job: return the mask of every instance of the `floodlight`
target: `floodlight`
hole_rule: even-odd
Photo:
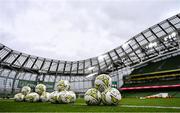
[[[155,43],[151,43],[147,46],[150,48],[155,47],[157,46],[157,42],[153,42]]]
[[[164,40],[167,41],[168,39],[168,37],[164,37]]]
[[[93,76],[97,74],[97,72],[93,73],[92,73],[86,76],[86,78],[92,77]]]
[[[100,55],[102,56],[98,56],[98,60],[101,61],[103,61],[106,56],[107,58],[107,55]]]
[[[176,37],[176,32],[174,32],[170,34],[169,37],[169,38],[173,38]]]
[[[169,35],[167,36],[169,37],[165,37],[164,40],[167,41],[169,39],[175,38],[177,34],[178,33],[174,32]]]
[[[45,70],[40,70],[37,72],[42,73],[47,73],[47,71]]]
[[[89,67],[88,70],[90,71],[94,69],[96,67]]]

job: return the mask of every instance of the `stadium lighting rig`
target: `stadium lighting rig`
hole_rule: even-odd
[[[157,42],[152,42],[154,43],[150,43],[148,46],[148,48],[152,48],[157,46]]]
[[[168,39],[176,38],[177,34],[178,33],[174,32],[172,33],[167,37],[164,38],[165,41],[168,41]]]
[[[103,61],[105,57],[106,59],[107,55],[102,55],[98,57],[99,62],[100,61]]]
[[[45,73],[46,75],[47,71],[43,70],[38,70],[39,73]]]
[[[177,33],[175,32],[174,32],[170,34],[169,37],[169,38],[173,38],[176,37]]]
[[[87,78],[97,75],[95,74],[99,74],[96,72],[94,73],[92,73],[86,76],[86,78]]]
[[[88,70],[91,71],[96,68],[95,67],[94,65],[93,67],[89,67]]]

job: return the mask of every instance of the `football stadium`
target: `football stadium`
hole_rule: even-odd
[[[0,112],[180,112],[180,34],[180,14],[176,14],[148,28],[132,37],[129,37],[127,41],[118,47],[98,56],[86,59],[75,61],[61,60],[45,58],[25,53],[7,46],[2,43],[0,45]]]

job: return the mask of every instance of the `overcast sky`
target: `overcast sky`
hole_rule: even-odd
[[[180,0],[0,0],[0,43],[1,43],[13,49],[29,54],[50,58],[65,60],[80,60],[89,58],[97,56],[119,46],[136,34],[157,23],[180,12]]]

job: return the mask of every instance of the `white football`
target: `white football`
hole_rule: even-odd
[[[71,103],[74,103],[76,100],[76,95],[73,91],[69,91],[70,95],[73,97],[71,101]]]
[[[87,105],[99,105],[101,102],[101,93],[97,90],[98,89],[92,88],[88,90],[87,91],[84,96],[84,99]]]
[[[26,96],[28,94],[31,92],[31,88],[29,86],[25,86],[21,89],[21,93]]]
[[[56,91],[58,92],[57,101],[57,103],[62,103],[62,98],[61,97],[63,96],[61,96],[63,92],[64,91],[60,92]]]
[[[42,95],[42,93],[46,92],[46,86],[43,84],[38,84],[35,88],[35,92],[39,94],[40,95]]]
[[[70,89],[70,85],[69,81],[65,80],[60,80],[57,84],[57,89],[60,93],[60,91],[65,91]]]
[[[18,102],[20,102],[24,101],[24,97],[25,97],[22,93],[18,93],[14,96],[14,100]]]
[[[33,93],[30,93],[25,96],[25,101],[30,102],[38,102],[40,97],[39,96],[36,92],[31,92]]]
[[[103,92],[102,93],[102,100],[103,104],[108,105],[118,105],[121,99],[121,95],[119,91],[115,88],[110,88],[108,89]]]
[[[45,102],[49,101],[50,93],[46,92],[42,93],[42,95],[40,97],[40,101]]]
[[[102,75],[97,76],[95,80],[95,88],[101,92],[105,91],[106,89],[111,87],[112,81],[109,75],[104,74],[100,74]]]
[[[51,103],[58,103],[59,92],[57,91],[53,91],[55,92],[50,93],[49,100]]]
[[[60,99],[58,99],[60,103],[62,103],[69,104],[67,103],[73,102],[74,97],[73,96],[69,91],[62,91],[61,93],[60,91],[59,98]],[[61,98],[61,102],[60,100]]]

